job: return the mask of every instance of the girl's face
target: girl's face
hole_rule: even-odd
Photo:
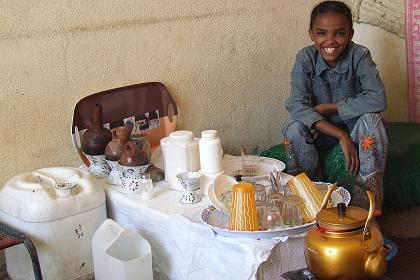
[[[353,29],[351,29],[346,17],[341,14],[333,12],[326,12],[318,15],[315,19],[312,26],[309,30],[309,34],[316,48],[330,67],[335,67],[340,59],[353,35]]]

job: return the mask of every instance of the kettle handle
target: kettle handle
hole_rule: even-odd
[[[367,220],[366,220],[364,229],[363,234],[363,243],[371,238],[371,224],[373,220],[374,216],[375,206],[376,208],[374,197],[371,191],[368,190],[366,185],[362,182],[355,180],[349,179],[345,179],[347,180],[340,180],[330,186],[327,192],[321,205],[320,210],[326,209],[329,200],[332,192],[339,186],[351,185],[359,187],[365,191],[369,201],[370,206],[369,209]]]

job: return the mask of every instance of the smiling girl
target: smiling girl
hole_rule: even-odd
[[[322,180],[318,163],[318,151],[332,149],[335,145],[339,144],[343,152],[347,169],[350,174],[359,175],[373,193],[375,197],[377,208],[381,209],[382,201],[382,180],[388,143],[384,122],[379,114],[386,109],[386,99],[384,86],[368,49],[351,41],[354,32],[351,11],[344,3],[337,1],[324,1],[317,5],[311,13],[309,33],[313,45],[303,48],[297,55],[291,74],[291,93],[285,104],[290,116],[283,126],[284,141],[288,157],[288,170],[298,169],[306,172],[311,179]]]

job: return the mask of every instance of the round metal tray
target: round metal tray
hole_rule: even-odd
[[[306,232],[316,224],[313,222],[294,227],[287,228],[275,230],[257,231],[238,231],[230,230],[227,228],[229,220],[229,216],[218,210],[214,206],[210,206],[204,210],[201,216],[201,220],[211,228],[215,232],[220,235],[228,237],[241,238],[264,239],[286,236]]]

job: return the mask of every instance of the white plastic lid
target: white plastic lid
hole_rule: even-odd
[[[170,141],[181,142],[186,143],[195,141],[194,140],[194,135],[191,131],[179,130],[181,131],[176,131],[169,134]]]
[[[201,132],[201,137],[204,138],[216,138],[217,136],[217,131],[215,130],[206,130]]]

